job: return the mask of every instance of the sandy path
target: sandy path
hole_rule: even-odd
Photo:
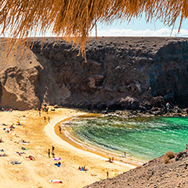
[[[0,157],[0,187],[5,188],[15,188],[19,187],[28,188],[46,188],[57,187],[80,188],[99,180],[106,178],[106,172],[108,171],[111,177],[128,170],[134,166],[123,164],[123,165],[117,162],[111,164],[104,161],[107,159],[87,151],[84,151],[74,147],[57,136],[54,131],[54,125],[58,122],[67,117],[79,115],[84,112],[79,112],[75,110],[67,109],[58,109],[54,112],[50,111],[47,115],[44,111],[40,117],[38,112],[34,110],[26,111],[22,112],[18,111],[13,111],[12,113],[4,112],[0,112],[0,136],[4,142],[0,144],[0,149],[4,149],[8,157]],[[59,168],[54,165],[54,161],[52,158],[48,158],[47,151],[53,144],[55,148],[56,157],[61,157],[62,166]],[[6,123],[9,127],[13,122],[16,127],[14,131],[7,133],[3,130],[4,126],[1,126],[2,123]],[[57,184],[55,185],[49,182],[52,179],[59,179],[63,181],[63,184]],[[17,151],[21,152],[21,146],[30,149],[20,156],[16,153]],[[85,166],[90,170],[86,172],[81,172],[78,170],[78,166]],[[16,160],[22,162],[20,165],[14,165],[10,164],[10,160]],[[43,118],[45,116],[50,116],[51,121],[48,125]],[[31,161],[25,157],[29,155],[35,156],[36,160]],[[23,144],[19,142],[22,139],[29,141],[29,144]],[[22,126],[17,126],[15,125],[18,120],[22,123]]]

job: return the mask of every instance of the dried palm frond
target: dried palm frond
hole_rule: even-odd
[[[124,19],[129,21],[135,17],[141,17],[144,13],[147,21],[153,18],[160,19],[163,23],[171,26],[175,23],[178,17],[180,17],[180,27],[183,19],[188,17],[188,0],[1,0],[0,7],[0,18],[1,34],[5,34],[8,32],[12,38],[21,38],[21,39],[29,37],[31,34],[34,35],[39,31],[44,34],[47,30],[51,30],[53,35],[65,37],[67,41],[73,41],[76,45],[80,44],[80,51],[85,53],[85,46],[90,32],[96,24],[96,22],[104,22],[110,23],[115,19]]]

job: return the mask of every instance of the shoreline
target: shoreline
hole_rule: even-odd
[[[60,138],[74,147],[81,150],[90,152],[94,154],[95,154],[107,159],[105,160],[107,160],[112,157],[116,158],[115,159],[115,162],[119,161],[119,162],[136,166],[137,167],[143,164],[143,163],[147,161],[144,161],[144,162],[138,159],[133,159],[125,157],[121,157],[121,156],[113,152],[111,152],[107,150],[100,148],[91,144],[86,144],[81,141],[75,137],[69,134],[65,126],[64,128],[61,132],[60,134],[59,129],[58,127],[62,125],[61,124],[67,121],[71,121],[75,116],[73,117],[69,117],[62,120],[54,125],[55,134],[60,137]],[[82,114],[81,116],[88,116],[87,112],[86,114]],[[80,117],[80,115],[79,115],[75,117]]]
[[[109,157],[110,157],[115,156],[115,161],[113,162],[116,164],[122,165],[131,168],[135,168],[142,165],[143,163],[139,161],[137,162],[127,158],[126,161],[124,158],[124,161],[118,160],[118,156],[117,155],[116,157],[114,153],[112,153],[100,150],[100,152],[96,151],[95,150],[94,152],[92,147],[87,145],[88,146],[87,149],[84,145],[80,145],[66,136],[65,133],[61,134],[59,133],[58,128],[59,124],[60,124],[65,121],[70,120],[74,117],[83,116],[81,115],[86,115],[86,113],[81,113],[83,114],[78,114],[75,116],[69,116],[64,117],[64,116],[53,119],[50,123],[45,126],[44,130],[47,136],[57,143],[67,148],[70,148],[76,152],[84,152],[84,155],[95,158],[105,161],[107,161]]]

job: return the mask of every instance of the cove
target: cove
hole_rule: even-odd
[[[188,144],[188,117],[152,117],[132,118],[128,118],[113,116],[105,116],[103,117],[83,117],[77,118],[69,122],[69,130],[72,135],[80,140],[85,143],[90,144],[115,153],[121,156],[126,151],[128,158],[134,158],[145,161],[153,159],[162,155],[169,151],[179,152],[185,149],[186,144]]]

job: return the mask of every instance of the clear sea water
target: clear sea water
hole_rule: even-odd
[[[71,132],[78,138],[82,141],[99,147],[113,152],[122,155],[125,151],[129,158],[136,158],[142,160],[150,160],[160,156],[164,154],[168,151],[172,151],[177,152],[184,150],[188,141],[188,117],[159,117],[137,118],[126,118],[113,116],[107,117],[89,117],[91,118],[84,117],[73,120],[70,126]]]

